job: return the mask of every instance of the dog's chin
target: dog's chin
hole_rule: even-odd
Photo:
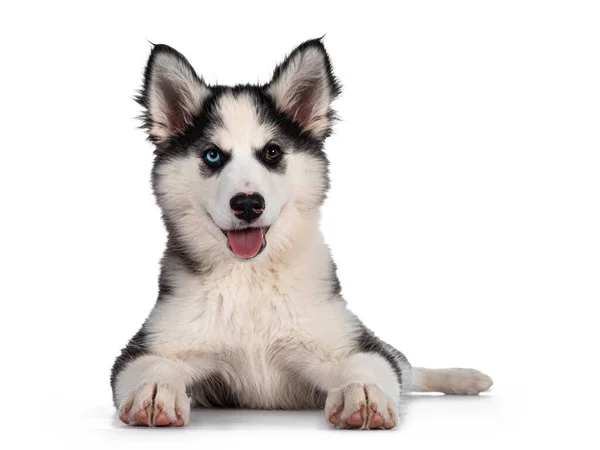
[[[246,261],[254,259],[263,252],[267,245],[267,241],[266,236],[270,228],[269,226],[263,227],[251,227],[227,230],[221,229],[227,240],[227,247],[235,257]]]

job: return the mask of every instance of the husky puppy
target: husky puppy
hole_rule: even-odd
[[[412,367],[402,353],[379,339],[350,311],[342,297],[334,263],[319,228],[319,211],[329,187],[328,162],[323,146],[335,117],[330,105],[341,91],[322,40],[310,40],[297,47],[275,70],[271,81],[266,85],[209,86],[180,53],[165,45],[155,45],[148,60],[138,101],[144,109],[144,126],[156,148],[152,177],[153,190],[169,235],[160,272],[158,299],[146,321],[122,351],[111,371],[112,396],[121,421],[129,425],[182,426],[189,422],[191,406],[278,409],[324,408],[326,421],[336,428],[394,429],[405,393],[434,391],[450,394],[478,394],[493,385],[489,377],[473,369],[427,369]]]

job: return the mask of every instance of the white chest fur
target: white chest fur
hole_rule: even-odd
[[[202,369],[211,372],[217,371],[228,379],[235,380],[244,396],[244,404],[256,407],[282,407],[304,403],[295,396],[302,393],[294,366],[312,361],[334,361],[349,352],[352,346],[352,316],[341,299],[332,297],[327,276],[318,266],[295,266],[293,270],[280,266],[277,271],[266,267],[260,269],[248,264],[238,264],[223,270],[200,276],[181,271],[177,276],[175,293],[157,304],[150,317],[147,324],[152,351],[167,357],[201,361]]]
[[[276,270],[267,266],[256,266],[248,264],[237,264],[199,276],[185,272],[177,273],[176,292],[156,305],[147,324],[153,349],[157,353],[174,356],[191,352],[202,355],[224,355],[240,352],[263,355],[283,347],[308,347],[320,353],[330,353],[350,345],[348,329],[351,317],[342,301],[331,298],[330,285],[326,274],[318,264],[290,268],[278,266]]]

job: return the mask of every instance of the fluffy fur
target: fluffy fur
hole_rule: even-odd
[[[144,107],[144,125],[156,149],[152,176],[154,192],[168,232],[168,241],[162,262],[158,301],[144,324],[115,361],[111,378],[114,404],[123,423],[153,426],[182,426],[188,422],[190,406],[230,406],[273,409],[324,408],[328,423],[339,428],[395,428],[404,393],[412,391],[436,391],[455,394],[476,394],[492,386],[489,377],[471,369],[432,370],[412,368],[402,353],[377,338],[347,307],[341,295],[334,262],[319,230],[319,212],[329,185],[324,142],[335,118],[330,104],[341,91],[321,40],[310,40],[297,47],[274,72],[273,79],[264,86],[207,86],[183,56],[166,45],[154,45],[145,73],[144,84],[137,101]],[[266,203],[252,223],[241,220],[229,206],[232,196],[260,193]],[[232,235],[253,231],[262,232],[262,250],[246,258],[234,253]]]

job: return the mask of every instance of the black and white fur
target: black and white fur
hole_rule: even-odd
[[[152,179],[154,192],[168,232],[168,241],[162,261],[158,300],[144,324],[115,361],[111,378],[114,403],[123,422],[133,425],[186,425],[190,415],[190,406],[223,406],[270,409],[324,408],[327,422],[338,428],[395,428],[404,393],[434,391],[452,394],[477,394],[491,387],[491,378],[473,369],[425,369],[412,367],[402,353],[379,339],[350,311],[342,297],[334,263],[319,229],[319,211],[328,190],[328,161],[322,147],[335,117],[330,105],[341,91],[321,40],[309,40],[298,47],[276,68],[272,80],[267,85],[208,86],[180,53],[165,45],[154,46],[146,68],[144,82],[138,101],[144,108],[144,126],[156,148]],[[227,231],[259,226],[264,234],[263,250],[253,258],[241,259],[228,246]],[[260,193],[266,202],[261,216],[248,226],[230,208],[230,199],[238,193]],[[216,168],[208,165],[205,154],[216,148],[227,162]],[[274,146],[281,152],[276,164],[267,163],[264,151]]]

